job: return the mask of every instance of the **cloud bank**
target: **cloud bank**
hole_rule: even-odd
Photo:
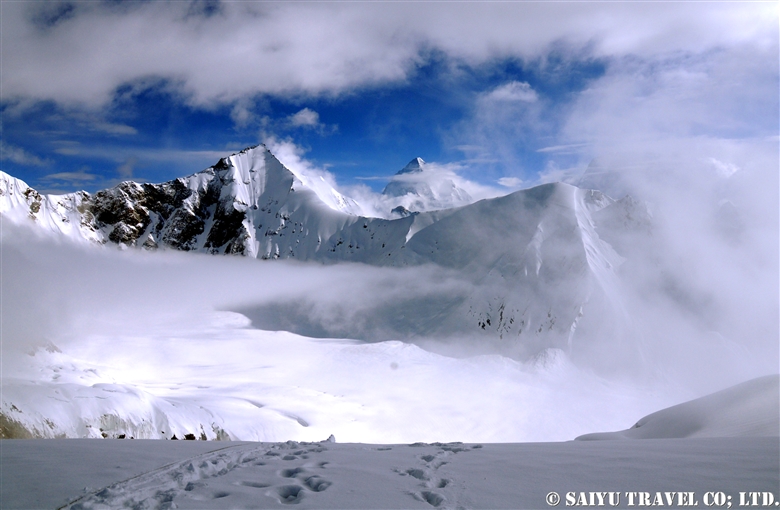
[[[65,104],[106,105],[119,88],[141,89],[162,82],[195,105],[228,104],[253,95],[341,94],[352,89],[390,82],[403,82],[432,48],[470,66],[496,58],[538,59],[554,49],[571,53],[584,52],[595,57],[652,56],[683,52],[701,53],[720,48],[743,46],[769,48],[777,45],[777,5],[772,3],[465,3],[447,4],[445,9],[438,3],[270,3],[224,2],[205,9],[198,3],[170,2],[130,3],[6,3],[2,4],[3,100],[49,100]]]

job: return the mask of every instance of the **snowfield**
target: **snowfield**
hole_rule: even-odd
[[[648,415],[626,432],[584,435],[574,442],[542,443],[422,443],[403,444],[335,443],[335,438],[314,442],[289,441],[273,443],[237,442],[114,440],[7,440],[0,443],[3,467],[0,483],[2,508],[272,508],[291,504],[304,508],[544,508],[549,492],[563,493],[574,502],[609,499],[614,507],[634,507],[643,497],[661,507],[682,507],[712,500],[715,491],[731,498],[778,498],[780,485],[780,376],[768,376]]]
[[[777,496],[778,438],[729,438],[687,440],[652,440],[629,444],[624,442],[564,443],[395,445],[308,443],[176,443],[69,440],[4,442],[4,460],[17,468],[3,477],[3,508],[279,508],[289,504],[302,508],[551,508],[544,502],[547,493],[620,491],[619,507],[629,507],[626,492],[670,493],[674,503],[680,493],[692,492],[701,507],[705,493],[715,490],[732,496],[736,504],[740,492],[769,492]],[[68,459],[79,458],[83,466],[71,466]],[[46,475],[47,482],[41,485],[39,476]]]
[[[483,441],[498,442],[566,440],[595,429],[616,429],[668,402],[668,396],[615,384],[575,368],[561,351],[550,351],[548,358],[525,364],[496,355],[454,358],[432,353],[411,344],[394,341],[366,344],[355,341],[307,338],[285,332],[268,332],[249,328],[247,319],[230,312],[216,312],[191,325],[127,335],[89,334],[75,344],[58,343],[63,352],[39,346],[33,355],[21,354],[4,369],[3,417],[34,437],[121,437],[141,439],[168,439],[193,434],[196,438],[262,441],[316,441],[332,434],[349,442]]]
[[[118,440],[7,440],[0,443],[4,469],[0,480],[3,508],[275,508],[286,505],[308,508],[549,508],[549,493],[554,491],[571,503],[606,500],[616,507],[655,506],[676,508],[711,503],[721,492],[724,498],[763,501],[780,496],[780,444],[776,397],[759,419],[772,427],[761,431],[745,428],[728,430],[735,438],[716,435],[725,431],[709,424],[708,418],[722,413],[737,421],[741,405],[723,408],[718,397],[688,403],[654,414],[655,430],[666,436],[685,425],[674,419],[682,413],[695,419],[715,437],[687,439],[644,439],[640,441],[584,441],[549,443],[478,444],[448,443],[378,444],[290,441],[278,443]],[[742,396],[768,401],[777,396],[778,376],[749,382],[736,391]]]

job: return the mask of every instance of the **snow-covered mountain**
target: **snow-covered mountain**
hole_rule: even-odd
[[[452,178],[445,173],[432,169],[422,158],[418,157],[410,161],[406,166],[396,173],[381,193],[386,197],[391,198],[398,204],[392,211],[400,216],[404,216],[411,212],[415,212],[450,208],[465,205],[474,201],[466,190],[456,185]]]
[[[203,172],[161,184],[126,183],[92,194],[44,195],[6,174],[0,174],[0,208],[4,307],[0,437],[99,437],[318,440],[334,433],[340,440],[402,442],[470,439],[495,442],[568,439],[592,430],[618,430],[637,417],[702,393],[668,394],[614,382],[634,377],[609,377],[613,371],[638,376],[661,373],[670,380],[712,376],[732,381],[755,370],[751,355],[711,327],[675,319],[673,306],[645,312],[669,287],[673,304],[686,297],[667,265],[652,258],[664,248],[663,238],[644,204],[627,196],[617,201],[601,192],[555,182],[458,207],[418,211],[393,220],[362,216],[360,205],[319,180],[287,170],[265,147],[254,147],[223,159]],[[647,250],[651,265],[635,254]]]
[[[165,248],[212,253],[238,254],[261,258],[309,257],[336,233],[359,220],[353,212],[359,208],[356,203],[340,194],[324,182],[315,182],[286,168],[263,146],[256,146],[222,159],[216,165],[193,175],[160,184],[124,182],[115,187],[90,195],[84,192],[61,195],[42,195],[22,182],[5,174],[0,175],[0,215],[17,221],[32,220],[44,229],[62,233],[72,238],[148,249]]]
[[[280,315],[276,309],[244,310],[261,328],[284,329],[308,335],[383,340],[393,338],[435,338],[471,336],[498,343],[501,351],[523,359],[551,348],[571,349],[578,331],[609,333],[610,338],[621,338],[627,323],[622,308],[619,269],[623,258],[604,239],[619,238],[624,229],[643,228],[642,205],[628,198],[618,202],[597,191],[580,189],[563,183],[548,184],[460,207],[412,214],[392,220],[358,215],[361,206],[324,183],[296,174],[282,165],[263,145],[241,151],[196,174],[160,184],[125,182],[92,195],[82,192],[63,195],[43,195],[6,174],[0,174],[0,214],[6,219],[78,240],[150,250],[171,249],[267,259],[293,259],[325,262],[350,261],[382,266],[424,266],[429,264],[454,270],[475,284],[476,292],[424,298],[410,295],[408,300],[384,304],[369,324],[356,331],[350,321],[329,320],[327,325],[307,315],[305,308],[277,304],[288,311]],[[405,180],[400,177],[425,174],[425,163],[416,157],[383,192],[406,199],[415,196],[450,204],[471,199],[451,181]]]

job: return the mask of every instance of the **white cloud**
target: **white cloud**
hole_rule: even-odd
[[[264,140],[264,144],[277,159],[317,192],[323,200],[328,201],[327,190],[318,189],[319,183],[324,183],[345,197],[354,200],[358,205],[350,210],[355,213],[373,217],[392,218],[391,210],[399,205],[409,206],[414,202],[412,209],[418,211],[444,208],[435,204],[448,200],[453,186],[465,191],[470,198],[464,202],[453,203],[449,205],[462,205],[486,198],[494,197],[506,194],[508,190],[478,183],[463,176],[468,171],[467,167],[457,163],[441,164],[433,162],[425,163],[425,171],[421,173],[405,174],[401,176],[394,175],[385,177],[364,177],[358,179],[367,180],[399,180],[410,183],[426,183],[433,193],[433,197],[403,197],[385,196],[362,184],[347,186],[340,185],[333,174],[324,167],[306,159],[304,150],[290,139],[280,139],[272,135],[267,135]]]
[[[680,52],[700,52],[743,45],[764,48],[777,47],[777,5],[773,3],[589,3],[394,3],[281,3],[225,2],[214,16],[200,15],[183,2],[156,2],[133,4],[120,9],[93,3],[80,3],[50,26],[40,24],[41,3],[4,3],[1,29],[4,99],[13,101],[28,98],[96,106],[106,104],[120,84],[146,86],[163,81],[196,105],[229,104],[256,94],[298,95],[303,94],[338,94],[359,87],[403,81],[430,48],[472,65],[503,57],[534,59],[553,49],[576,48],[594,57],[649,56]]]
[[[513,81],[495,88],[485,96],[487,100],[500,101],[511,101],[534,102],[538,100],[538,96],[528,83],[524,82]]]
[[[304,149],[297,145],[290,139],[280,139],[272,135],[266,135],[263,142],[271,153],[284,165],[298,175],[310,180],[322,180],[328,183],[331,187],[336,188],[336,181],[334,176],[323,167],[318,166],[304,157],[305,153]]]
[[[252,101],[243,99],[245,100],[239,100],[234,104],[230,114],[231,119],[237,127],[242,128],[247,126],[255,119],[255,115],[252,110],[255,104]]]
[[[43,181],[64,181],[73,185],[78,185],[81,183],[97,180],[98,176],[87,171],[87,169],[80,169],[79,171],[73,172],[62,172],[50,174],[42,178]]]
[[[364,185],[349,186],[344,188],[344,193],[357,201],[367,215],[384,218],[398,218],[390,211],[400,205],[411,211],[420,212],[461,206],[481,200],[506,194],[508,190],[478,183],[463,176],[468,174],[469,168],[459,163],[442,164],[433,162],[425,162],[424,171],[419,173],[409,173],[381,178],[390,182],[403,183],[405,187],[418,189],[418,193],[409,193],[399,196],[391,194],[387,195],[379,193]],[[362,179],[371,180],[375,178],[369,177]]]
[[[20,147],[10,144],[0,140],[0,160],[8,160],[21,165],[30,166],[47,166],[50,162],[26,151]]]
[[[319,119],[319,113],[308,108],[305,108],[290,116],[289,119],[290,124],[295,127],[308,127],[315,128],[321,125]]]
[[[110,134],[119,135],[133,135],[137,134],[137,130],[131,126],[116,123],[104,122],[98,122],[93,125],[93,127],[95,130],[103,132]]]
[[[576,143],[574,144],[570,144],[550,146],[541,148],[536,151],[542,153],[576,153],[581,151],[585,147],[589,144],[583,143]]]
[[[522,180],[516,177],[503,177],[497,180],[499,185],[509,188],[519,188],[523,184]]]

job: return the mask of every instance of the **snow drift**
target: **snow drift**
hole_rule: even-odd
[[[632,428],[618,432],[585,434],[576,439],[580,440],[684,438],[695,437],[780,437],[780,376],[772,375],[751,380],[710,395],[661,410],[640,419]]]

